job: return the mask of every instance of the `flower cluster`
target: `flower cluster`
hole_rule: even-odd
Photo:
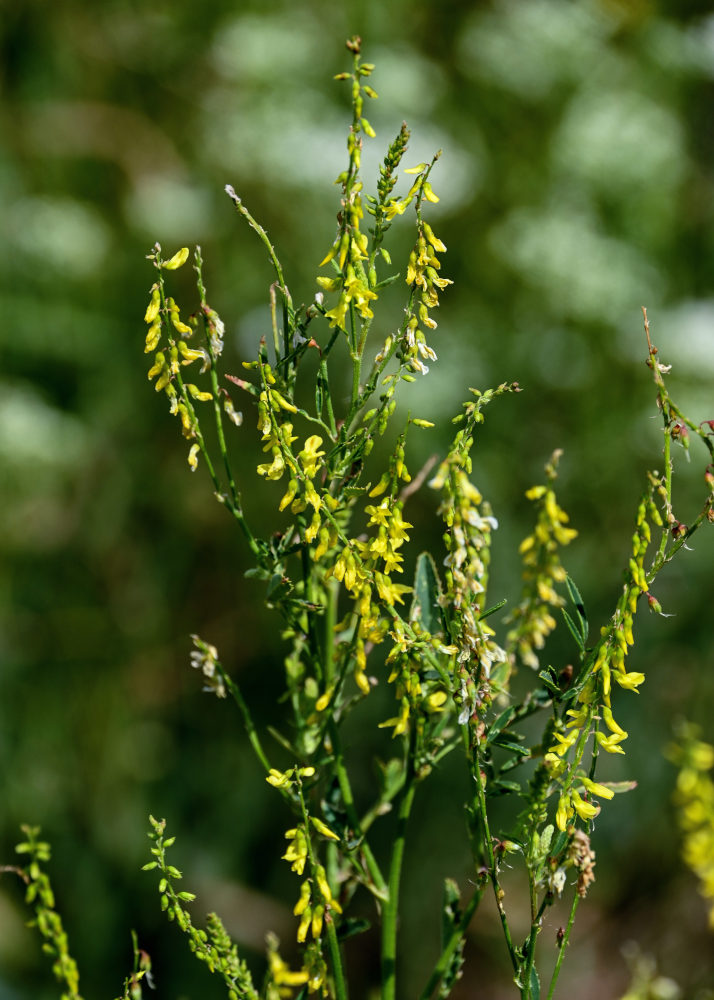
[[[315,777],[315,767],[308,766],[292,768],[284,772],[271,768],[266,780],[275,788],[296,792],[304,820],[285,832],[285,836],[289,843],[283,858],[290,864],[292,870],[301,877],[308,869],[308,874],[302,883],[298,900],[292,912],[300,918],[297,931],[297,942],[305,945],[309,932],[313,940],[306,947],[303,969],[292,973],[277,953],[277,943],[273,942],[269,954],[270,971],[279,997],[291,996],[290,988],[307,984],[309,993],[327,995],[326,968],[322,955],[321,940],[326,919],[335,919],[330,914],[338,915],[342,913],[341,904],[334,898],[324,867],[317,859],[309,827],[328,841],[339,842],[339,836],[319,817],[308,814],[303,793],[302,779]]]
[[[299,437],[293,433],[293,423],[283,417],[298,413],[298,408],[275,387],[276,379],[268,362],[243,362],[246,368],[259,368],[264,387],[257,396],[258,422],[264,452],[270,452],[270,461],[258,464],[257,471],[262,478],[279,481],[287,471],[289,475],[288,486],[278,505],[280,512],[289,507],[292,514],[302,514],[308,507],[312,507],[312,517],[309,525],[304,528],[304,538],[310,544],[316,539],[322,526],[321,509],[335,510],[338,504],[329,494],[315,488],[314,481],[323,467],[325,452],[322,448],[323,438],[319,435],[310,435],[305,440],[302,449],[296,454],[292,446]],[[328,528],[320,537],[320,556],[336,541],[335,533]]]
[[[203,641],[199,636],[195,634],[191,636],[195,648],[190,655],[190,661],[193,668],[201,670],[204,677],[204,691],[215,693],[217,697],[222,698],[226,697],[226,689],[225,684],[218,660],[218,650],[213,646]]]
[[[578,768],[588,736],[593,732],[599,748],[611,754],[625,754],[621,745],[629,735],[615,720],[612,709],[612,681],[623,688],[635,692],[645,679],[643,672],[627,670],[625,664],[627,653],[634,643],[633,624],[639,596],[647,592],[648,582],[644,564],[645,553],[651,540],[651,530],[648,518],[661,527],[662,520],[653,500],[653,492],[658,485],[654,479],[638,507],[628,578],[616,610],[610,622],[601,629],[600,639],[587,661],[588,672],[572,707],[566,711],[567,721],[556,726],[553,736],[555,742],[548,748],[544,759],[552,777],[563,779],[556,814],[556,825],[563,831],[575,813],[583,820],[593,819],[600,809],[591,800],[591,796],[611,798],[613,793],[609,787],[586,779]],[[575,764],[569,772],[565,760],[574,749]],[[605,723],[605,730],[598,728],[601,721]]]
[[[369,239],[360,227],[364,214],[362,202],[362,183],[359,177],[362,146],[362,133],[374,138],[375,134],[370,122],[363,116],[363,94],[373,99],[378,96],[371,87],[362,85],[362,80],[370,75],[374,67],[368,63],[360,63],[358,46],[355,55],[353,73],[338,74],[338,79],[352,80],[353,121],[348,137],[349,168],[336,179],[342,186],[341,208],[338,217],[338,231],[334,242],[319,266],[334,262],[336,274],[332,277],[319,276],[316,281],[322,290],[330,292],[339,291],[338,303],[324,314],[331,326],[346,331],[354,320],[354,313],[358,313],[361,320],[371,320],[373,316],[371,305],[378,297],[365,265],[369,260]]]
[[[315,943],[307,944],[303,958],[303,967],[298,970],[292,970],[279,954],[279,941],[273,933],[267,936],[268,956],[268,980],[266,990],[266,1000],[288,1000],[293,997],[296,989],[306,986],[310,994],[328,995],[327,984],[327,968],[320,949]]]
[[[410,477],[404,462],[403,445],[400,441],[390,464],[391,471],[369,493],[370,498],[380,497],[391,483],[391,493],[377,505],[366,505],[365,510],[369,517],[368,526],[373,532],[365,539],[357,538],[344,545],[325,575],[326,580],[332,578],[343,584],[355,602],[355,611],[359,618],[353,654],[355,680],[361,692],[366,695],[371,688],[366,672],[366,643],[379,644],[384,640],[388,625],[382,614],[379,601],[391,608],[403,602],[404,595],[412,591],[410,587],[393,581],[391,573],[402,572],[403,559],[399,550],[409,538],[408,530],[413,526],[402,517],[403,503],[394,496],[399,481],[409,482]]]
[[[434,233],[430,225],[419,217],[417,242],[410,255],[405,282],[413,289],[413,299],[410,306],[403,342],[403,355],[411,370],[423,374],[429,373],[425,361],[436,360],[436,352],[427,344],[424,329],[434,330],[438,325],[429,312],[439,306],[438,292],[453,283],[451,279],[440,277],[439,272],[441,264],[436,254],[446,252],[446,246]],[[427,179],[428,171],[423,164],[413,169],[421,173],[409,194],[434,202],[439,201]]]
[[[393,727],[392,736],[405,735],[409,730],[410,720],[414,710],[429,714],[441,712],[447,703],[448,695],[438,678],[426,680],[423,660],[421,654],[435,650],[449,654],[453,650],[443,646],[438,640],[433,640],[428,636],[421,637],[416,625],[417,638],[413,639],[406,636],[403,628],[395,627],[391,634],[395,642],[386,661],[392,668],[389,678],[389,683],[395,683],[395,694],[399,707],[399,714],[379,724],[380,728]]]
[[[593,880],[595,859],[588,836],[601,802],[630,785],[595,781],[599,753],[622,754],[627,733],[613,716],[613,689],[637,691],[645,675],[626,666],[638,600],[662,613],[649,585],[700,524],[714,519],[714,422],[692,423],[670,400],[644,318],[664,429],[664,475],[653,473],[638,513],[622,591],[611,619],[592,641],[581,595],[560,559],[576,535],[554,492],[558,451],[546,467],[546,480],[525,494],[535,509],[535,527],[521,545],[523,587],[515,610],[497,632],[491,625],[505,601],[487,602],[492,541],[498,524],[472,478],[472,451],[485,405],[502,394],[520,391],[517,382],[471,393],[455,423],[453,442],[429,484],[438,491],[445,551],[442,566],[427,552],[405,556],[413,531],[405,503],[424,483],[436,457],[412,480],[404,456],[408,429],[434,425],[410,416],[398,428],[397,389],[425,374],[436,355],[429,343],[441,292],[452,282],[440,274],[445,245],[421,214],[437,198],[429,182],[436,158],[411,168],[403,196],[396,185],[410,135],[405,125],[387,150],[374,196],[365,195],[360,173],[363,140],[375,134],[363,108],[376,94],[365,82],[374,67],[361,61],[359,38],[349,40],[353,71],[338,75],[351,86],[353,115],[334,238],[322,262],[314,302],[296,307],[272,242],[229,184],[225,192],[266,249],[276,276],[270,290],[272,342],[262,337],[255,360],[245,361],[251,380],[224,376],[252,397],[263,455],[256,463],[259,482],[273,484],[281,529],[256,536],[244,513],[223,424],[242,422],[217,376],[226,331],[207,303],[198,248],[195,255],[199,309],[186,321],[164,287],[164,274],[185,264],[187,249],[164,262],[158,245],[150,256],[158,273],[146,312],[146,351],[155,357],[149,374],[181,420],[193,468],[200,451],[216,495],[237,522],[256,561],[249,575],[266,586],[265,602],[282,616],[281,638],[288,641],[282,709],[289,716],[288,729],[270,731],[296,764],[284,771],[272,766],[239,685],[225,673],[214,647],[195,636],[191,660],[212,691],[235,699],[255,754],[289,811],[283,858],[298,878],[293,912],[301,958],[295,969],[281,958],[275,938],[269,941],[267,974],[260,995],[270,1000],[348,996],[342,944],[367,922],[344,914],[359,886],[376,898],[382,941],[381,996],[400,996],[399,888],[410,811],[418,787],[449,753],[461,747],[472,784],[466,807],[476,879],[468,900],[446,885],[441,950],[422,995],[447,996],[458,975],[468,926],[489,881],[493,887],[515,978],[525,998],[540,992],[536,945],[545,912],[577,877],[571,918],[557,939],[560,951],[547,995],[552,997],[577,903]],[[173,883],[181,873],[165,864],[163,824],[154,823],[151,869],[160,868],[161,905],[188,935],[198,957],[224,976],[231,998],[258,999],[230,940],[220,928],[197,931]],[[712,784],[704,772],[714,757],[701,746],[683,762],[679,795],[686,823],[687,857],[714,899],[711,840]],[[401,741],[397,752],[378,768],[373,798],[352,784],[353,738],[365,697],[385,677],[396,701],[379,726]],[[402,272],[403,309],[372,346],[370,334],[382,289],[400,277],[380,273],[391,262],[384,235],[411,204],[416,216],[415,243]],[[705,508],[687,527],[672,513],[672,440],[688,448],[692,438],[708,447]],[[514,944],[499,876],[506,853],[526,869],[532,926],[522,944]],[[540,670],[539,656],[550,634],[561,620],[577,645],[580,661]],[[399,815],[385,865],[373,846],[371,826],[390,810]],[[523,800],[513,827],[496,830],[493,797],[516,794]],[[386,463],[374,467],[376,443],[389,429],[397,439]],[[651,564],[646,562],[655,526],[662,532]],[[184,381],[187,366],[206,376],[198,385]],[[199,349],[191,338],[201,323],[206,338]],[[336,354],[352,368],[346,387]],[[198,418],[210,410],[210,433]],[[521,663],[530,669],[510,684]],[[413,579],[399,576],[413,562]],[[221,456],[214,466],[209,442]]]
[[[154,387],[157,392],[164,391],[169,399],[170,412],[180,418],[184,437],[190,440],[197,438],[198,424],[192,401],[209,401],[214,398],[212,392],[199,389],[194,383],[184,382],[180,369],[201,361],[201,372],[205,372],[211,363],[209,351],[189,347],[185,338],[192,338],[196,322],[193,318],[188,325],[181,319],[179,307],[172,298],[165,295],[162,270],[177,270],[186,262],[189,248],[183,248],[168,261],[162,261],[160,247],[158,243],[150,257],[159,272],[159,279],[150,289],[150,299],[144,318],[148,326],[145,345],[145,353],[155,352],[153,364],[148,372],[149,380],[156,379]],[[206,307],[204,311],[208,336],[219,354],[222,347],[222,324],[216,313]],[[195,471],[200,444],[194,442],[189,451],[189,465]],[[164,332],[169,345],[163,350],[157,350]]]
[[[445,559],[445,594],[440,601],[450,617],[449,626],[450,638],[458,666],[458,688],[454,695],[462,706],[458,721],[464,725],[490,697],[489,692],[492,682],[504,683],[506,678],[493,676],[494,667],[506,662],[506,653],[495,640],[494,630],[482,620],[483,600],[487,588],[491,537],[498,524],[469,477],[471,467],[470,452],[474,440],[469,427],[457,431],[451,450],[428,485],[442,492],[442,500],[438,510],[446,528],[444,540],[447,551]]]
[[[522,557],[524,589],[521,601],[509,618],[514,625],[507,635],[507,645],[511,659],[515,658],[516,652],[524,664],[534,669],[538,669],[539,661],[536,651],[542,649],[546,639],[557,625],[551,610],[563,606],[564,600],[554,588],[565,580],[566,573],[560,559],[560,548],[570,543],[577,535],[576,530],[566,527],[569,517],[558,504],[552,486],[538,485],[526,491],[526,497],[537,504],[537,519],[534,531],[524,539],[519,548]],[[559,452],[555,452],[545,469],[551,482],[555,477]]]

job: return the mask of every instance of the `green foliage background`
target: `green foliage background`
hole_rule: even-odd
[[[251,232],[241,227],[222,189],[231,182],[277,245],[295,301],[312,298],[316,268],[334,234],[333,180],[345,163],[346,96],[330,77],[345,67],[344,38],[361,33],[380,99],[369,115],[379,135],[364,162],[367,179],[404,118],[412,127],[411,164],[444,149],[433,179],[441,200],[430,217],[449,249],[443,269],[457,284],[444,298],[434,344],[441,359],[409,398],[418,415],[444,424],[467,389],[517,379],[526,391],[488,412],[475,479],[499,516],[492,595],[516,597],[518,542],[528,530],[524,495],[554,448],[563,447],[559,495],[580,534],[566,560],[598,625],[616,597],[645,469],[662,463],[640,311],[646,304],[663,360],[675,363],[669,387],[688,413],[714,418],[713,151],[714,16],[705,0],[497,0],[493,2],[377,0],[258,2],[7,0],[0,4],[0,216],[3,221],[0,280],[0,552],[0,844],[9,863],[20,822],[41,823],[55,850],[55,882],[88,996],[114,995],[130,962],[130,926],[154,955],[161,997],[219,996],[162,924],[151,879],[137,872],[146,857],[146,815],[168,816],[198,908],[220,910],[236,937],[260,951],[267,925],[292,938],[291,914],[276,895],[289,877],[281,869],[282,827],[275,828],[274,801],[248,755],[231,706],[204,697],[187,663],[191,630],[214,642],[269,720],[281,652],[258,586],[242,577],[248,553],[199,472],[191,477],[174,422],[146,382],[142,316],[153,273],[143,257],[157,238],[168,252],[196,241],[203,246],[210,301],[225,319],[236,371],[268,327],[269,267]],[[703,906],[679,861],[669,802],[673,771],[661,758],[673,715],[686,714],[713,739],[712,539],[706,532],[670,572],[658,597],[675,618],[642,620],[631,666],[648,674],[642,696],[622,703],[632,735],[623,776],[638,776],[639,788],[606,809],[595,834],[599,877],[570,949],[570,996],[619,996],[628,977],[620,946],[635,937],[691,995],[714,980]],[[416,881],[404,925],[417,976],[420,952],[439,931],[428,915],[441,874],[467,877],[447,839],[460,809],[444,800],[423,803],[411,863]],[[0,883],[0,1000],[56,995],[8,875]],[[509,975],[489,954],[495,927],[481,922],[462,996],[499,998]],[[702,486],[679,462],[680,520],[694,512]],[[251,460],[243,494],[256,516],[273,518]],[[447,442],[422,435],[412,468]],[[428,542],[430,499],[417,497],[414,513]],[[366,996],[371,951],[366,939],[363,960]],[[194,308],[187,276],[183,310]]]

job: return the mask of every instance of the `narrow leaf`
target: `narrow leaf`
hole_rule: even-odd
[[[570,616],[564,608],[560,608],[567,626],[573,637],[581,653],[584,654],[585,648],[582,636]]]
[[[503,711],[496,719],[493,723],[488,732],[487,738],[487,742],[492,742],[510,722],[513,718],[516,711],[515,707],[511,706]]]
[[[566,576],[566,585],[572,602],[576,610],[581,626],[580,630],[584,644],[587,640],[589,629],[586,611],[582,597],[575,583],[570,576]]]
[[[418,556],[413,587],[414,595],[410,611],[410,620],[419,622],[424,629],[432,635],[443,631],[443,626],[440,607],[438,601],[442,591],[437,568],[432,556],[427,552],[423,552]]]
[[[502,608],[507,602],[507,598],[505,598],[485,611],[479,616],[479,622],[484,620],[491,615]]]
[[[540,980],[535,965],[532,964],[530,974],[530,996],[531,1000],[540,1000]]]

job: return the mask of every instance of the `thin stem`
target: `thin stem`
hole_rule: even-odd
[[[522,997],[526,1000],[530,1000],[531,994],[531,976],[534,965],[536,944],[537,936],[540,929],[539,924],[539,920],[535,920],[532,924],[526,947],[526,959],[521,983]]]
[[[335,994],[336,1000],[347,1000],[348,995],[339,943],[334,922],[330,913],[326,913],[324,919],[333,971],[335,987]]]
[[[277,283],[282,293],[285,306],[288,310],[292,310],[292,300],[286,284],[280,262],[265,230],[254,218],[244,205],[232,186],[228,184],[225,189],[238,211],[246,220],[250,226],[256,233],[264,244],[266,248],[277,277]]]
[[[407,825],[416,789],[414,769],[414,748],[415,738],[412,732],[407,763],[407,778],[405,791],[400,805],[397,828],[391,858],[388,887],[388,898],[384,907],[382,921],[382,987],[381,1000],[396,1000],[396,958],[397,928],[399,904],[399,893]]]
[[[476,889],[465,909],[459,922],[443,947],[441,954],[424,989],[420,995],[419,1000],[428,1000],[446,972],[453,957],[483,896],[484,889]]]
[[[568,942],[572,927],[574,923],[577,907],[581,897],[576,892],[571,909],[567,926],[561,943],[559,952],[555,967],[552,976],[551,981],[546,1000],[552,1000]]]
[[[481,775],[480,761],[476,753],[474,778],[476,782],[480,815],[483,828],[484,841],[488,862],[489,874],[501,922],[504,935],[514,971],[517,975],[519,971],[519,963],[513,942],[507,917],[503,903],[503,891],[499,885],[497,865],[495,858],[488,820],[484,784]]]
[[[364,831],[357,812],[348,772],[345,763],[338,726],[333,717],[330,723],[329,728],[333,751],[332,763],[339,785],[348,820],[355,834],[361,841],[360,846],[367,868],[380,896],[387,898],[388,887],[380,868],[369,845],[364,837]]]
[[[336,1000],[347,1000],[347,992],[341,954],[331,911],[326,907],[324,921],[327,931],[328,943],[335,982]],[[318,864],[311,840],[309,816],[305,799],[301,780],[298,771],[297,776],[297,786],[307,848],[308,859],[313,885],[318,885]]]
[[[239,709],[241,713],[248,738],[256,755],[266,772],[270,772],[270,763],[264,751],[249,709],[238,686],[229,676],[221,664],[217,663],[217,668],[225,685]]]

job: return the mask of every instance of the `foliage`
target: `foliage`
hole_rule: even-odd
[[[165,288],[165,275],[187,262],[187,248],[165,260],[158,245],[150,257],[158,271],[147,312],[146,351],[155,354],[149,377],[166,396],[190,444],[188,460],[192,470],[203,456],[218,499],[239,524],[257,564],[251,574],[266,583],[266,600],[283,618],[283,636],[293,646],[286,659],[285,697],[292,710],[290,730],[278,736],[292,764],[283,770],[272,766],[235,684],[229,681],[213,647],[197,638],[195,661],[218,694],[234,693],[267,777],[294,814],[285,858],[302,881],[295,909],[304,967],[297,974],[271,962],[266,989],[286,994],[305,983],[310,992],[344,998],[347,989],[339,936],[348,927],[348,906],[360,886],[376,898],[381,926],[382,996],[396,996],[399,889],[408,822],[415,794],[446,755],[461,747],[474,791],[466,805],[476,887],[461,909],[453,882],[447,888],[449,932],[422,996],[447,995],[459,974],[465,932],[489,882],[493,890],[517,987],[522,998],[541,996],[535,951],[544,913],[564,892],[571,871],[576,877],[570,919],[560,938],[548,995],[553,993],[578,904],[595,877],[589,836],[601,803],[632,784],[596,781],[599,754],[621,754],[628,735],[613,715],[613,686],[636,692],[645,674],[626,669],[638,604],[662,613],[652,588],[658,574],[703,523],[714,520],[711,464],[707,468],[704,506],[687,526],[673,512],[671,448],[698,437],[712,459],[711,423],[696,424],[671,400],[645,315],[648,355],[663,419],[664,473],[651,472],[637,514],[624,587],[612,616],[592,645],[582,597],[562,566],[560,552],[576,536],[554,494],[556,455],[546,467],[548,482],[527,492],[536,509],[536,528],[521,544],[524,588],[502,645],[486,618],[501,605],[486,607],[491,539],[497,523],[471,479],[473,446],[488,403],[519,388],[515,382],[484,392],[474,389],[458,418],[452,445],[428,485],[442,495],[438,513],[444,523],[444,581],[430,555],[418,556],[412,587],[396,582],[413,525],[404,518],[405,503],[426,476],[412,480],[404,458],[410,428],[429,429],[430,421],[410,416],[399,430],[384,472],[373,471],[368,456],[395,416],[397,387],[427,373],[439,293],[452,282],[440,275],[444,246],[422,214],[427,203],[437,201],[429,179],[436,159],[407,170],[415,178],[405,195],[394,195],[396,175],[410,136],[404,125],[384,157],[376,194],[364,196],[360,170],[363,137],[374,135],[363,104],[378,95],[365,81],[374,67],[361,61],[359,41],[352,39],[353,70],[338,76],[351,85],[353,113],[336,236],[320,267],[331,267],[311,305],[296,310],[270,239],[229,186],[226,192],[268,251],[277,278],[271,289],[272,354],[263,340],[256,361],[243,362],[253,380],[228,376],[255,404],[265,460],[256,471],[267,483],[288,480],[277,509],[288,519],[267,539],[256,538],[246,520],[223,425],[242,423],[228,390],[217,380],[225,325],[207,302],[200,251],[195,254],[200,308],[186,323]],[[377,799],[359,814],[342,745],[342,728],[386,673],[395,695],[395,713],[380,723],[401,746]],[[368,338],[381,290],[401,277],[388,271],[392,259],[383,244],[392,222],[414,204],[417,239],[406,266],[407,299],[402,319],[366,368]],[[501,880],[503,865],[520,854],[530,898],[531,928],[524,942],[513,941]],[[577,646],[577,665],[569,671],[540,666],[539,652],[555,626],[557,609]],[[394,806],[399,817],[386,870],[369,844],[371,823]],[[332,351],[344,344],[352,367],[351,392],[343,410],[329,380]],[[516,825],[492,835],[489,799],[506,794],[522,799]],[[199,413],[202,402],[211,404],[222,473],[213,461]],[[535,672],[525,698],[512,692],[512,678],[519,662]],[[529,746],[519,725],[541,713],[541,737]],[[200,366],[206,387],[188,381],[184,370]],[[305,392],[300,376],[311,360],[313,392]],[[197,326],[204,330],[203,346],[188,346]],[[367,233],[363,230],[365,210],[375,220]],[[557,589],[564,583],[572,611]],[[252,982],[237,995],[254,996]]]
[[[374,198],[363,197],[360,176],[361,137],[374,131],[363,113],[364,97],[373,98],[356,44],[351,87],[354,113],[336,238],[323,263],[332,273],[317,279],[323,292],[337,297],[329,309],[320,294],[307,309],[295,308],[270,240],[231,188],[227,193],[267,248],[277,276],[271,291],[273,355],[262,342],[257,360],[245,363],[253,380],[229,376],[229,382],[252,396],[267,458],[256,470],[266,482],[288,480],[277,506],[285,519],[277,533],[259,538],[246,519],[227,434],[242,420],[218,373],[225,327],[206,299],[200,251],[195,254],[200,307],[186,322],[165,287],[165,274],[185,264],[188,250],[164,260],[158,246],[151,255],[158,272],[147,311],[147,351],[155,355],[149,374],[180,420],[193,469],[203,457],[219,500],[236,520],[255,559],[254,578],[265,581],[267,602],[284,618],[283,637],[293,644],[286,661],[286,700],[293,712],[290,730],[280,736],[288,764],[272,766],[239,688],[226,673],[213,646],[196,637],[194,659],[211,689],[236,699],[258,758],[295,817],[285,858],[303,880],[295,910],[304,966],[292,973],[271,944],[265,994],[307,987],[324,995],[346,996],[339,933],[352,930],[346,910],[360,886],[377,899],[382,928],[382,995],[396,996],[398,890],[409,814],[417,790],[450,752],[461,747],[474,792],[467,805],[477,887],[461,907],[453,882],[445,886],[443,946],[422,996],[446,995],[458,976],[465,932],[488,884],[492,885],[516,982],[523,997],[540,995],[535,949],[543,915],[562,893],[569,872],[578,874],[570,920],[560,941],[550,992],[554,989],[577,905],[592,880],[594,858],[588,837],[599,803],[624,786],[594,779],[600,750],[620,755],[627,734],[612,715],[612,682],[636,691],[644,676],[625,667],[638,600],[661,612],[651,588],[657,574],[711,514],[711,467],[704,505],[688,526],[672,513],[671,449],[673,442],[688,447],[690,433],[701,439],[711,456],[710,426],[690,421],[669,398],[657,352],[648,340],[648,355],[664,420],[665,474],[651,473],[637,516],[623,594],[595,645],[588,645],[589,630],[582,597],[562,566],[559,550],[575,537],[554,494],[556,456],[547,467],[547,482],[528,491],[536,510],[536,526],[521,546],[524,586],[501,643],[486,618],[497,610],[486,605],[491,538],[497,522],[470,479],[472,447],[487,403],[520,387],[513,383],[473,395],[456,421],[457,435],[429,485],[440,492],[446,558],[442,581],[434,558],[418,555],[411,587],[396,582],[413,525],[403,518],[404,505],[426,478],[407,471],[404,449],[412,427],[429,430],[429,421],[411,417],[398,429],[386,469],[373,472],[368,458],[375,442],[400,419],[394,404],[398,385],[426,374],[440,291],[450,283],[439,274],[444,245],[421,215],[426,202],[437,200],[429,181],[433,162],[419,164],[411,188],[400,198],[393,194],[395,175],[409,136],[403,128],[388,151]],[[387,664],[395,698],[395,714],[381,723],[399,743],[399,753],[384,765],[385,781],[376,802],[357,810],[341,742],[341,727],[369,696]],[[408,299],[403,319],[383,341],[370,368],[364,367],[375,306],[384,286],[400,276],[378,277],[391,258],[382,244],[392,222],[412,204],[416,210],[417,240],[406,267]],[[168,911],[188,930],[196,953],[228,976],[235,995],[258,995],[230,944],[223,950],[193,929],[168,867],[162,874]],[[531,929],[524,942],[513,942],[500,879],[504,867],[519,855],[525,872],[531,912]],[[541,668],[539,654],[560,610],[578,651],[576,669]],[[399,820],[386,870],[369,847],[369,827],[394,806]],[[516,826],[491,837],[489,799],[497,794],[523,798]],[[330,385],[331,357],[345,348],[352,368],[351,391],[345,406]],[[517,665],[538,670],[525,697],[512,690]],[[543,719],[540,740],[529,745],[517,727],[532,715]],[[299,376],[310,367],[316,372],[309,396]],[[213,432],[199,418],[204,402],[212,409]],[[362,229],[365,208],[375,219],[368,236]],[[192,347],[191,336],[202,326],[206,342]],[[155,823],[156,851],[168,846]],[[200,364],[202,371],[189,383],[184,372]]]

